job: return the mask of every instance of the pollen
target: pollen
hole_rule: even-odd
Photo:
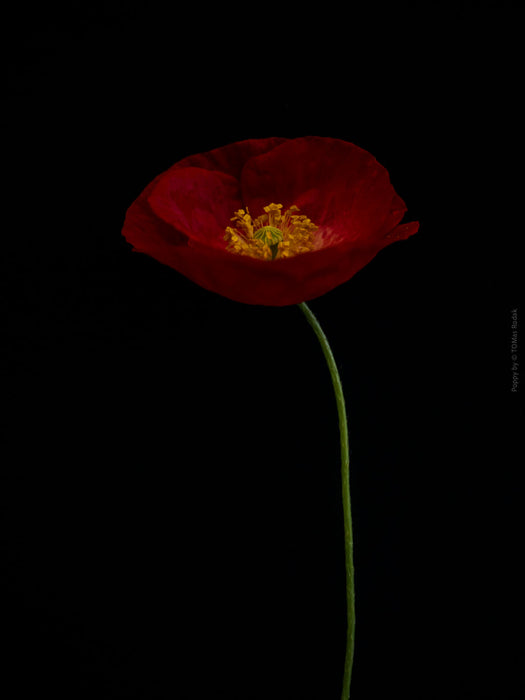
[[[239,209],[231,219],[233,225],[226,228],[224,238],[227,243],[226,250],[232,253],[248,256],[264,260],[273,260],[277,258],[286,258],[314,250],[314,235],[318,228],[306,215],[302,214],[297,206],[293,205],[282,213],[283,205],[272,203],[263,208],[264,213],[253,219],[248,209]]]

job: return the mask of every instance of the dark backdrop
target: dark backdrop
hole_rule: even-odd
[[[390,171],[393,184],[408,206],[407,219],[422,222],[417,236],[386,248],[352,280],[311,303],[332,344],[344,385],[349,415],[357,597],[357,643],[352,697],[485,698],[524,697],[521,557],[523,496],[519,488],[521,393],[512,390],[512,309],[518,309],[518,346],[522,324],[517,292],[519,220],[512,216],[512,201],[522,199],[515,180],[517,12],[506,3],[401,3],[358,10],[304,5],[286,14],[280,6],[200,6],[99,2],[17,14],[4,25],[8,72],[3,111],[6,157],[1,261],[4,442],[2,473],[2,632],[9,647],[1,676],[6,700],[46,693],[56,698],[192,698],[336,700],[340,695],[345,633],[344,575],[337,419],[330,379],[314,335],[297,308],[249,307],[209,293],[148,257],[133,253],[119,233],[127,207],[154,176],[184,156],[246,138],[316,134],[349,140],[368,150]]]

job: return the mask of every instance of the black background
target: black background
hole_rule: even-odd
[[[247,307],[205,291],[167,267],[132,251],[120,234],[126,209],[150,180],[180,158],[245,138],[315,134],[349,140],[370,151],[389,170],[393,184],[408,206],[407,221],[420,220],[419,234],[387,248],[349,282],[310,304],[328,336],[341,371],[349,416],[357,598],[357,638],[352,697],[497,698],[525,697],[523,667],[521,435],[523,412],[519,392],[511,392],[511,310],[517,307],[521,220],[513,218],[512,202],[522,200],[516,180],[517,14],[511,3],[404,3],[344,11],[305,5],[288,13],[278,6],[198,6],[101,2],[46,8],[10,17],[3,30],[8,51],[4,108],[6,156],[1,256],[4,441],[2,473],[2,631],[8,647],[1,676],[6,700],[46,693],[58,698],[257,698],[334,700],[340,696],[345,634],[344,574],[337,418],[330,380],[317,341],[298,308]]]

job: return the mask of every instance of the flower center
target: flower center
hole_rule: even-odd
[[[272,203],[264,207],[264,213],[253,220],[248,210],[239,209],[231,219],[233,226],[228,226],[224,235],[227,245],[226,249],[230,252],[266,260],[291,257],[314,249],[314,233],[318,228],[307,216],[298,213],[300,209],[293,204],[281,215],[282,204],[276,204]]]

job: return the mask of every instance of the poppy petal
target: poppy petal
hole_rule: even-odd
[[[133,251],[146,253],[159,261],[162,252],[170,247],[183,246],[188,245],[188,238],[181,232],[177,230],[155,215],[148,201],[148,197],[162,176],[162,175],[154,179],[144,190],[128,209],[125,216],[122,232],[125,238],[133,247]]]
[[[225,228],[235,210],[239,209],[241,205],[238,181],[232,176],[221,172],[192,167],[169,170],[160,178],[147,198],[154,213],[165,222],[194,240],[202,241],[213,247],[226,247],[223,238]]]
[[[409,222],[407,223],[401,224],[392,229],[385,237],[385,239],[388,243],[400,240],[406,239],[415,234],[419,229],[419,222]]]
[[[262,207],[270,202],[280,202],[285,208],[294,203],[319,226],[327,226],[334,230],[334,221],[344,228],[343,237],[365,238],[379,229],[388,215],[394,192],[387,170],[378,163],[372,155],[355,145],[338,139],[308,136],[290,140],[259,156],[252,157],[243,168],[241,179],[242,196],[254,214],[258,214]]]

